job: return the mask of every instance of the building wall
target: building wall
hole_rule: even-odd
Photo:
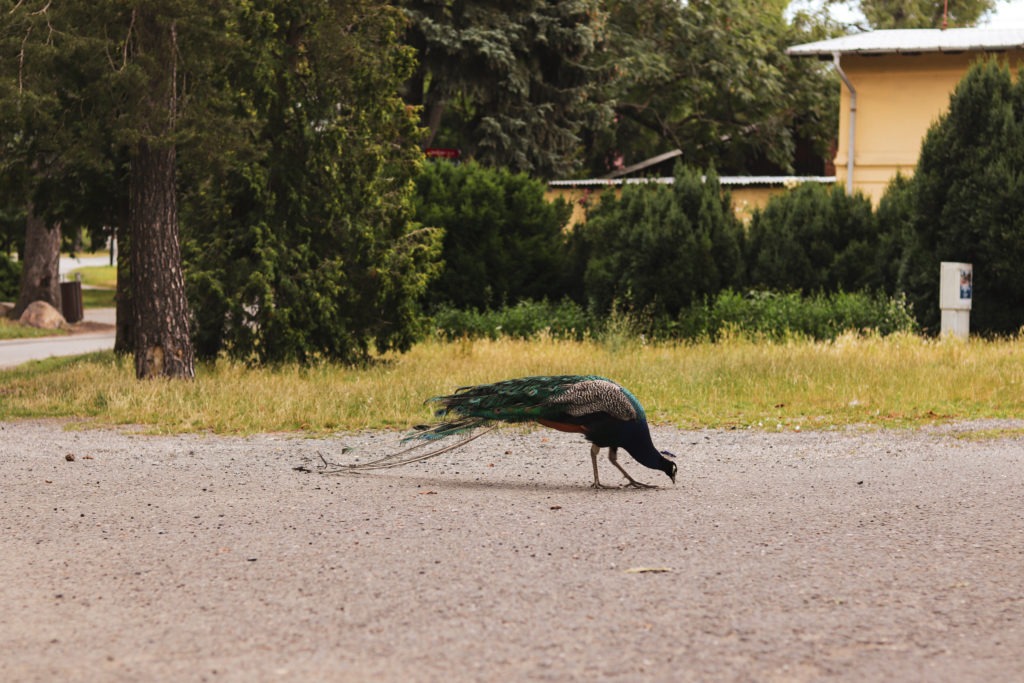
[[[853,181],[854,188],[868,195],[876,206],[890,180],[899,172],[909,176],[915,169],[922,141],[930,126],[948,109],[949,97],[972,63],[984,54],[976,52],[954,53],[924,53],[916,55],[882,55],[874,56],[847,54],[841,55],[841,66],[857,92],[857,101]],[[845,186],[849,148],[849,120],[850,92],[843,84],[841,92],[838,146],[835,162],[837,180]],[[1024,50],[1001,54],[1015,72],[1024,62]]]

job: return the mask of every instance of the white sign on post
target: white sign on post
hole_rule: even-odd
[[[973,264],[954,262],[941,262],[940,267],[940,290],[941,332],[943,336],[950,334],[965,341],[969,336],[969,321],[973,292]]]

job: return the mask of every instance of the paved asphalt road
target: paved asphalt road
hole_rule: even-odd
[[[0,341],[0,369],[13,367],[31,360],[39,360],[55,356],[77,355],[101,350],[112,349],[114,345],[115,335],[112,330],[107,332],[76,334],[68,336],[63,336],[7,340]],[[79,258],[61,257],[60,262],[60,273],[64,275],[79,267],[109,265],[109,256]],[[85,309],[85,321],[114,325],[115,321],[115,309],[111,308]]]
[[[31,360],[39,360],[56,356],[76,355],[113,348],[116,335],[112,332],[102,332],[67,336],[9,340],[0,341],[0,369],[13,367]]]

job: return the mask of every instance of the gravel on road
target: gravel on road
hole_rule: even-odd
[[[655,444],[679,455],[678,486],[624,456],[619,459],[635,478],[660,485],[656,490],[592,490],[588,447],[579,436],[549,431],[499,430],[435,459],[393,470],[325,476],[315,471],[321,460],[363,459],[397,448],[396,434],[364,433],[319,440],[279,434],[244,437],[145,435],[128,430],[68,429],[62,421],[0,421],[0,681],[1018,681],[1024,673],[1024,422],[988,422],[894,431],[868,429],[804,432],[654,430]],[[615,470],[602,461],[603,481],[617,481]]]

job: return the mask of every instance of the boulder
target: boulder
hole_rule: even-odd
[[[30,303],[20,317],[19,322],[28,326],[44,329],[56,329],[61,327],[66,324],[65,319],[61,313],[51,305],[44,301],[35,301]]]
[[[13,310],[15,305],[8,303],[4,302],[0,302],[0,318],[8,318]]]

